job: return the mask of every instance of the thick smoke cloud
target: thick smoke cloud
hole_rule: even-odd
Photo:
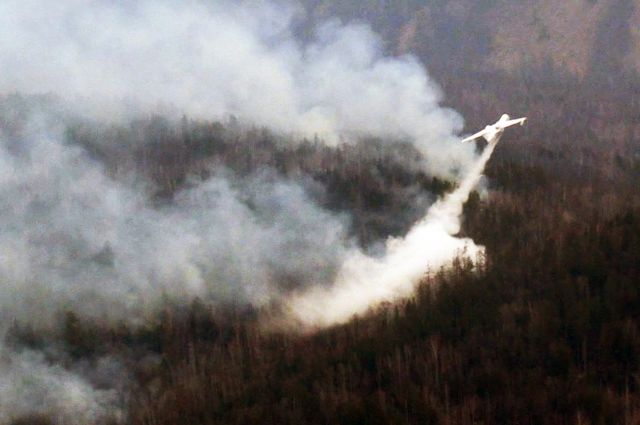
[[[321,209],[308,197],[303,183],[283,180],[263,170],[241,179],[219,169],[214,176],[178,193],[170,205],[153,206],[143,182],[112,178],[82,147],[67,143],[64,137],[65,117],[45,111],[27,112],[8,105],[2,106],[0,123],[0,339],[12,323],[26,323],[40,332],[56,326],[58,313],[71,310],[84,320],[140,322],[157,312],[166,299],[180,305],[198,297],[211,301],[238,301],[261,305],[289,297],[288,281],[310,290],[288,302],[297,317],[309,314],[306,324],[323,325],[343,321],[370,304],[407,293],[427,267],[445,263],[464,246],[471,255],[481,249],[469,241],[454,238],[462,199],[444,204],[455,209],[438,216],[435,208],[405,239],[390,243],[385,258],[368,258],[349,241],[346,219]],[[235,116],[242,121],[297,135],[317,135],[334,144],[368,135],[411,141],[422,151],[430,173],[450,176],[453,170],[475,168],[472,147],[454,142],[463,120],[453,111],[439,106],[441,94],[414,57],[384,58],[378,38],[365,26],[329,22],[319,28],[315,39],[303,45],[292,34],[293,9],[266,3],[243,6],[229,2],[163,1],[5,0],[0,3],[0,93],[56,93],[74,113],[103,121],[126,120],[153,112],[174,112],[207,119]],[[0,342],[0,423],[28,414],[53,414],[58,423],[92,423],[121,407],[112,390],[98,390],[80,366],[72,361],[56,361],[65,354],[50,346],[51,353],[9,346]],[[360,297],[356,310],[345,302],[352,293]],[[380,279],[363,284],[371,274],[369,270],[380,272]],[[333,311],[328,317],[319,313],[317,306]],[[435,243],[446,242],[447,250],[440,253]],[[313,289],[314,285],[332,285],[331,289]],[[310,300],[318,304],[302,312]],[[429,252],[441,256],[430,262]]]
[[[48,362],[42,352],[30,350],[14,351],[0,345],[0,423],[6,424],[25,418],[51,418],[55,423],[75,425],[82,425],[95,423],[106,417],[121,418],[123,413],[118,406],[116,390],[110,389],[97,389],[79,374],[68,370],[59,365]]]
[[[279,179],[267,171],[259,172],[248,178],[238,179],[220,172],[204,182],[177,194],[172,204],[153,208],[143,188],[109,178],[100,164],[93,160],[80,147],[66,144],[46,116],[25,122],[19,129],[0,131],[0,206],[2,226],[0,247],[0,319],[7,320],[23,317],[49,324],[59,309],[71,308],[86,317],[132,321],[154,311],[165,298],[185,302],[195,297],[218,301],[238,301],[261,305],[278,298],[281,292],[278,282],[295,280],[299,285],[329,280],[347,245],[345,220],[321,209],[312,202],[300,184]]]
[[[144,0],[135,2],[66,0],[54,2],[39,0],[5,0],[0,5],[0,91],[60,92],[86,113],[111,119],[115,116],[130,118],[131,113],[150,110],[175,110],[192,116],[209,118],[233,115],[246,122],[301,135],[317,134],[329,141],[349,140],[363,134],[409,139],[425,154],[430,172],[446,175],[470,164],[473,157],[472,148],[452,143],[462,127],[462,118],[453,111],[439,106],[440,92],[416,59],[410,56],[395,58],[383,57],[379,38],[365,25],[346,25],[330,22],[320,27],[314,40],[303,46],[292,34],[293,9],[262,2],[242,6],[231,2],[161,1]]]
[[[63,136],[64,115],[28,105],[20,97],[1,101],[0,140],[0,342],[14,325],[25,326],[38,333],[59,332],[59,317],[69,310],[82,319],[99,323],[125,323],[135,326],[155,317],[167,302],[182,306],[197,297],[212,303],[248,303],[258,306],[280,299],[293,281],[297,287],[332,280],[349,244],[346,218],[322,210],[309,197],[302,183],[282,179],[266,169],[240,179],[220,170],[214,176],[176,194],[174,201],[164,206],[154,206],[142,181],[115,180],[107,175],[102,164],[92,159],[82,147],[68,143]],[[46,347],[47,357],[43,352],[0,344],[0,423],[29,415],[51,415],[62,423],[93,423],[123,408],[111,388],[121,382],[109,382],[106,389],[96,389],[86,371],[68,359],[59,364],[65,353],[54,345]]]

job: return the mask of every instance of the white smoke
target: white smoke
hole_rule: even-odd
[[[299,284],[330,279],[348,244],[345,220],[316,206],[298,183],[280,179],[266,171],[241,180],[220,173],[190,189],[178,193],[172,205],[156,208],[151,206],[144,190],[108,177],[99,163],[90,159],[81,148],[64,143],[54,130],[31,122],[22,130],[27,134],[17,137],[0,130],[0,205],[2,229],[0,236],[0,320],[7,322],[18,318],[49,325],[59,310],[72,309],[84,317],[135,321],[156,310],[165,299],[183,302],[199,297],[214,301],[238,301],[260,305],[279,298],[281,290],[277,283],[280,279],[293,279]]]
[[[373,135],[409,139],[424,153],[430,172],[450,176],[452,171],[470,165],[474,155],[471,147],[453,143],[462,127],[462,118],[452,110],[440,107],[441,94],[437,86],[429,79],[419,61],[411,56],[392,58],[383,56],[380,40],[367,26],[330,22],[320,27],[312,43],[300,44],[292,34],[293,9],[266,2],[244,4],[222,1],[207,3],[191,0],[143,0],[134,2],[67,0],[4,0],[0,5],[0,92],[15,91],[26,93],[54,92],[62,94],[84,112],[103,118],[118,115],[129,119],[132,112],[162,109],[207,118],[235,115],[243,121],[301,135],[317,134],[329,141],[349,140],[359,135]]]
[[[96,423],[104,417],[117,418],[123,417],[116,403],[117,396],[114,390],[104,390],[96,389],[80,375],[72,372],[56,364],[49,363],[41,352],[30,350],[15,351],[0,345],[0,423],[7,424],[27,418],[46,418],[57,424],[82,425]]]
[[[286,312],[298,323],[307,328],[321,327],[346,322],[355,315],[363,313],[373,306],[385,301],[391,301],[412,295],[416,284],[430,271],[436,271],[448,265],[456,258],[467,258],[475,262],[482,259],[484,248],[475,244],[472,239],[455,237],[460,229],[460,222],[464,204],[482,176],[482,172],[496,145],[489,143],[456,190],[430,207],[425,217],[414,225],[405,237],[388,240],[386,254],[380,258],[370,257],[357,250],[353,250],[347,257],[339,271],[334,285],[329,288],[315,286],[304,292],[291,296],[287,303]]]
[[[82,319],[104,324],[123,322],[134,326],[155,318],[165,304],[184,305],[197,297],[211,303],[248,303],[258,306],[280,299],[288,290],[282,282],[303,286],[331,280],[349,245],[346,220],[315,205],[300,183],[282,179],[265,169],[243,179],[221,171],[193,187],[177,193],[172,204],[154,208],[141,184],[114,180],[81,147],[67,143],[50,113],[27,114],[19,122],[20,110],[3,104],[5,116],[14,116],[9,126],[0,120],[0,322],[0,424],[33,414],[55,418],[55,423],[85,424],[98,422],[122,408],[112,390],[97,390],[82,372],[72,360],[63,366],[56,360],[47,360],[41,351],[2,346],[11,325],[25,325],[39,333],[59,332],[59,313],[71,310]],[[63,350],[47,347],[59,357]]]
[[[72,310],[84,319],[121,320],[134,324],[157,312],[166,299],[183,304],[197,296],[210,301],[242,300],[259,306],[282,298],[288,292],[277,283],[291,278],[303,286],[336,281],[331,290],[313,289],[290,302],[293,312],[306,323],[321,325],[339,322],[377,302],[408,294],[425,270],[445,264],[463,249],[470,257],[482,251],[469,240],[455,238],[461,206],[481,172],[477,163],[458,191],[436,206],[404,239],[390,242],[384,259],[371,259],[352,247],[347,235],[345,220],[316,206],[299,183],[279,179],[265,172],[243,180],[222,172],[178,194],[173,204],[154,208],[140,182],[116,181],[80,147],[67,144],[62,136],[64,123],[46,116],[27,117],[16,131],[14,111],[4,109],[0,129],[0,337],[12,321],[25,322],[41,330],[53,325],[58,312]],[[77,112],[102,120],[127,119],[153,111],[173,111],[207,119],[237,116],[241,121],[289,133],[320,136],[333,143],[366,135],[408,140],[420,148],[430,173],[451,176],[453,171],[474,166],[473,147],[456,143],[463,121],[456,112],[440,107],[441,94],[414,57],[384,57],[379,40],[368,27],[330,22],[320,27],[313,42],[302,44],[292,35],[292,9],[263,2],[246,6],[233,3],[167,0],[126,2],[113,0],[3,0],[0,4],[0,93],[57,93]],[[0,423],[28,414],[56,414],[57,422],[93,423],[118,406],[108,391],[97,390],[74,365],[59,365],[37,351],[0,348]]]

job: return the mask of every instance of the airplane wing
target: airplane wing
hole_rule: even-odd
[[[497,123],[501,128],[504,128],[517,124],[523,125],[527,118],[525,117],[521,118],[520,118]]]
[[[481,130],[481,131],[473,135],[466,138],[461,141],[463,143],[475,140],[476,139],[485,135],[486,131],[486,128],[485,130]]]

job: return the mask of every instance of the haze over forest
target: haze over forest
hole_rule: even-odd
[[[265,1],[143,0],[137,2],[5,0],[0,8],[0,424],[479,424],[636,424],[640,419],[640,7],[634,0],[428,0],[313,0]],[[498,144],[458,142],[504,114],[529,117],[525,126],[509,127]]]

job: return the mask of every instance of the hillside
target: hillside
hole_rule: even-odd
[[[513,76],[540,72],[562,75],[581,80],[587,78],[606,79],[612,75],[632,74],[640,72],[640,38],[637,30],[640,26],[640,5],[632,0],[575,0],[560,2],[541,0],[512,1],[508,0],[484,0],[480,1],[442,0],[425,2],[404,0],[351,2],[347,1],[309,1],[302,2],[309,20],[314,22],[333,16],[348,20],[354,19],[371,23],[375,30],[384,34],[388,48],[399,54],[409,52],[418,54],[431,70],[461,73],[488,72],[504,72]]]
[[[522,149],[527,137],[515,138],[501,145],[487,172],[490,190],[486,199],[475,193],[466,205],[463,233],[486,246],[488,263],[479,271],[465,261],[425,278],[414,296],[394,304],[384,304],[344,325],[310,333],[293,333],[264,328],[274,311],[234,302],[226,305],[196,298],[186,305],[166,305],[158,318],[139,325],[113,324],[100,319],[87,322],[71,311],[64,313],[59,329],[46,335],[16,322],[6,338],[13,348],[35,349],[55,343],[57,350],[48,352],[48,361],[72,367],[80,363],[97,368],[90,378],[98,388],[111,385],[105,357],[117,362],[128,383],[121,395],[128,415],[106,415],[107,423],[162,424],[274,423],[365,423],[455,424],[490,423],[635,423],[640,416],[640,395],[636,378],[640,353],[639,311],[640,205],[636,188],[624,184],[627,178],[637,179],[634,169],[585,179],[585,166],[568,160],[572,152],[565,147]],[[68,129],[68,142],[88,147],[93,156],[118,175],[118,166],[131,161],[104,141],[116,134],[123,145],[146,139],[132,160],[155,183],[157,202],[166,203],[190,183],[185,174],[206,179],[209,172],[224,166],[243,176],[265,166],[284,176],[305,174],[327,188],[316,194],[327,207],[350,214],[356,225],[352,230],[364,243],[404,231],[414,217],[411,208],[420,193],[444,194],[450,185],[399,166],[413,155],[400,145],[395,155],[382,147],[364,154],[357,147],[337,149],[305,142],[296,148],[264,130],[240,131],[220,122],[157,123],[158,118],[97,132],[79,123]],[[37,415],[20,417],[11,423],[72,423]],[[596,155],[588,170],[606,166]]]
[[[0,82],[0,192],[0,425],[431,424],[435,425],[510,424],[591,425],[640,423],[640,58],[640,4],[633,0],[362,0],[300,0],[293,16],[270,2],[210,3],[141,0],[139,7],[111,1],[28,4],[10,0],[23,21],[0,17],[26,34],[13,40],[30,55],[0,42],[0,58],[10,63]],[[493,152],[484,141],[460,145],[459,139],[495,121],[502,113],[529,117],[525,126],[508,129]],[[419,266],[417,278],[386,259],[425,222],[446,237],[421,240],[406,257]],[[477,178],[448,215],[429,214],[463,186],[469,174]],[[342,308],[348,313],[335,320],[302,320],[301,314]],[[347,280],[345,298],[317,298]],[[303,294],[313,301],[293,316],[291,300]],[[334,20],[329,38],[312,35],[327,19]],[[60,14],[63,29],[31,24],[46,22]],[[448,262],[430,263],[432,253],[444,252]],[[371,285],[396,278],[402,285]],[[370,24],[380,40],[358,24]],[[447,252],[451,240],[464,248]]]

